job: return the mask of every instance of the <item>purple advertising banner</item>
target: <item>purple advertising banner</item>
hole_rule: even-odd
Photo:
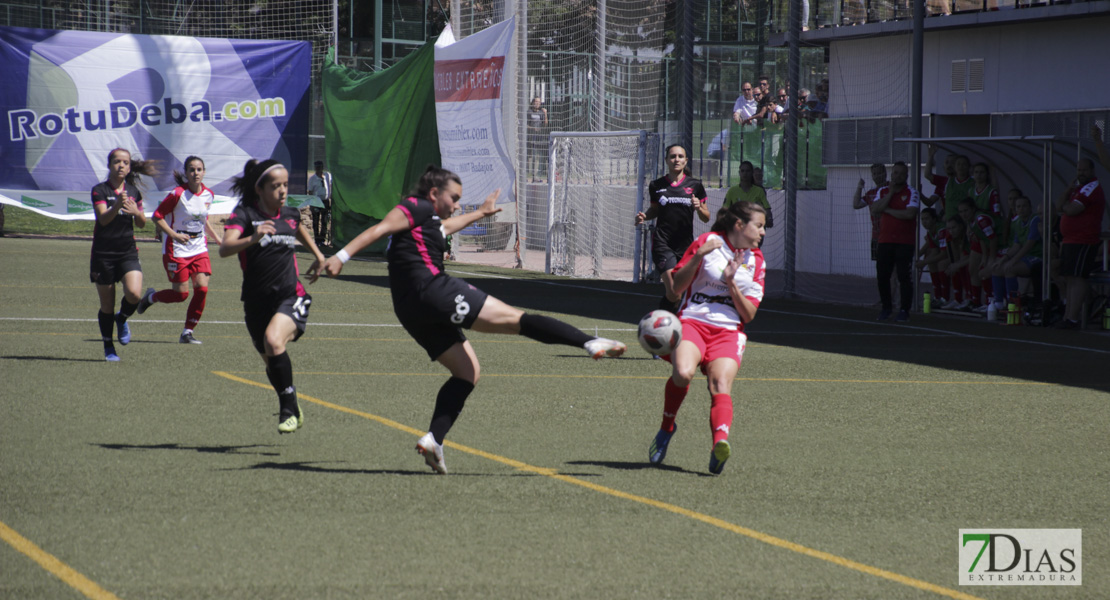
[[[26,192],[56,190],[85,193],[107,177],[107,155],[114,148],[127,148],[135,158],[159,160],[161,173],[152,184],[157,191],[173,189],[172,170],[181,170],[184,159],[194,154],[206,161],[206,185],[219,195],[227,194],[232,181],[249,158],[275,158],[294,169],[306,165],[311,55],[311,43],[298,41],[268,41],[42,30],[0,27],[0,82],[0,113],[3,119],[3,133],[0,137],[0,188]]]

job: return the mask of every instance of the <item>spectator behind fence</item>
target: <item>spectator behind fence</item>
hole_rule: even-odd
[[[811,95],[808,101],[809,109],[811,116],[818,119],[822,119],[828,117],[829,83],[827,79],[823,79],[816,88],[816,99]]]
[[[994,274],[1003,276],[1007,296],[1012,297],[1020,293],[1018,277],[1032,278],[1035,289],[1039,288],[1039,281],[1043,257],[1043,246],[1042,221],[1040,215],[1034,215],[1030,198],[1019,196],[1013,204],[1014,216],[1011,221],[1010,230],[1011,243],[1005,254],[1004,259]],[[998,284],[996,280],[995,285],[997,290]]]
[[[886,167],[880,163],[875,163],[870,168],[872,179],[875,186],[864,193],[865,182],[861,177],[859,181],[853,199],[853,208],[857,210],[871,206],[878,198],[878,190],[888,185]],[[871,213],[872,232],[870,246],[872,262],[877,260],[877,247],[879,234],[880,216],[875,214]]]
[[[547,109],[543,107],[542,98],[534,97],[531,103],[527,114],[528,132],[528,175],[530,181],[535,181],[538,177],[541,181],[546,171],[547,140],[545,136],[548,123]]]
[[[751,202],[762,207],[766,213],[765,228],[773,228],[773,219],[771,209],[764,188],[755,182],[754,167],[750,161],[743,161],[739,167],[740,179],[739,184],[728,189],[721,208],[726,209],[736,202]]]
[[[973,190],[975,183],[971,176],[970,161],[966,155],[956,155],[954,161],[955,175],[949,178],[945,185],[944,198],[944,217],[946,221],[950,218],[959,214],[959,203],[964,199],[969,197]]]
[[[790,109],[789,97],[786,88],[779,88],[777,91],[774,111],[772,116],[773,122],[778,123],[785,121],[787,113]]]
[[[929,207],[934,206],[939,200],[943,209],[947,184],[955,175],[955,165],[956,155],[951,153],[946,155],[944,163],[944,175],[934,174],[935,156],[937,151],[937,147],[933,145],[928,145],[928,155],[925,167],[925,179],[935,186],[934,194],[927,198],[923,198],[923,204]],[[945,225],[942,221],[941,226]]]
[[[896,317],[897,322],[909,320],[909,312],[913,302],[913,288],[911,273],[916,247],[917,218],[920,202],[917,190],[908,185],[908,166],[900,161],[895,163],[891,171],[891,183],[877,192],[879,199],[870,206],[871,215],[881,215],[877,252],[876,273],[882,309],[877,320],[885,320],[890,317],[893,308],[890,284],[891,276],[896,271],[900,289],[900,309]]]
[[[1060,214],[1060,232],[1062,236],[1060,274],[1064,284],[1063,294],[1066,300],[1065,317],[1056,327],[1063,329],[1079,329],[1082,305],[1089,290],[1087,278],[1093,270],[1098,253],[1102,220],[1105,207],[1105,198],[1099,182],[1095,177],[1093,160],[1082,158],[1077,163],[1077,175],[1075,183],[1066,190],[1057,201],[1055,207]]]
[[[918,252],[918,259],[914,267],[923,271],[927,268],[932,282],[933,301],[938,308],[948,301],[949,295],[947,283],[948,279],[944,271],[946,260],[946,253],[940,243],[941,233],[944,229],[934,208],[923,208],[921,212],[921,224],[924,230],[923,243]]]
[[[978,312],[986,312],[988,306],[980,300],[985,287],[988,300],[992,294],[990,283],[990,267],[994,260],[1001,245],[999,239],[996,219],[990,213],[979,211],[973,198],[965,198],[959,205],[959,216],[967,225],[970,243],[969,272],[971,293],[968,305],[960,308],[970,308]]]
[[[736,99],[733,109],[733,121],[736,123],[746,125],[753,122],[755,115],[758,111],[758,104],[754,97],[753,85],[749,82],[743,82],[741,89],[742,95]]]
[[[308,184],[309,194],[316,196],[323,207],[310,206],[314,239],[316,245],[322,245],[330,239],[330,215],[332,203],[332,174],[324,170],[324,161],[317,160],[314,164],[315,172],[309,177]]]
[[[938,237],[941,247],[945,249],[947,255],[944,270],[949,282],[951,293],[951,299],[941,307],[947,310],[962,310],[970,304],[970,278],[968,266],[970,261],[970,244],[968,237],[966,224],[960,216],[956,215],[945,220],[946,228]]]
[[[723,129],[715,136],[711,140],[706,150],[706,157],[712,159],[724,159],[728,152],[730,133],[729,129]]]

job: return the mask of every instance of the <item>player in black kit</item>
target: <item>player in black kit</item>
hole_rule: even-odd
[[[480,368],[475,352],[463,332],[464,328],[486,333],[519,334],[546,344],[561,344],[584,348],[595,360],[605,356],[621,356],[627,345],[618,341],[593,337],[563,322],[550,317],[525,313],[444,272],[443,261],[445,237],[501,210],[495,206],[500,190],[489,195],[476,211],[453,217],[462,194],[461,180],[454,172],[429,165],[410,196],[388,212],[382,221],[367,229],[325,262],[319,274],[337,276],[351,256],[381,238],[392,236],[387,256],[391,289],[395,313],[405,329],[425,350],[431,358],[447,368],[452,375],[439,390],[428,433],[418,441],[417,450],[433,470],[442,474],[447,473],[443,455],[443,442],[478,380]]]
[[[288,189],[288,170],[272,158],[259,163],[252,159],[245,165],[243,176],[236,179],[232,188],[242,199],[225,225],[225,234],[219,250],[221,258],[239,254],[243,275],[241,298],[244,308],[246,325],[256,350],[260,353],[266,366],[266,373],[279,398],[279,433],[291,433],[303,426],[303,414],[299,406],[293,384],[293,371],[286,347],[304,333],[312,300],[299,280],[294,246],[298,240],[313,253],[316,259],[306,274],[312,277],[324,260],[308,229],[300,224],[300,211],[285,205]]]
[[[126,320],[136,311],[142,293],[143,279],[134,233],[134,225],[144,228],[147,220],[143,211],[142,194],[135,184],[139,175],[153,176],[156,172],[154,161],[132,160],[130,151],[118,147],[108,154],[109,175],[107,180],[96,185],[90,193],[96,217],[90,264],[90,279],[96,286],[100,304],[98,319],[106,360],[112,362],[120,361],[113,343],[113,323],[117,330],[120,344],[127,345],[132,337]],[[114,314],[116,283],[122,281],[124,294],[118,313]]]
[[[665,157],[668,167],[668,174],[651,182],[648,187],[650,205],[647,211],[637,213],[635,222],[638,226],[647,220],[657,219],[652,241],[652,262],[664,286],[664,296],[659,305],[661,309],[676,312],[679,295],[674,292],[672,269],[693,241],[693,216],[696,212],[703,223],[710,219],[706,193],[701,181],[691,176],[687,167],[688,157],[682,145],[671,145],[666,148]]]

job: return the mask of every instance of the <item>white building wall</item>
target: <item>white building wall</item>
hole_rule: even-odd
[[[910,80],[911,36],[891,36],[887,37],[840,41],[830,45],[829,78],[830,87],[829,102],[829,116],[834,117],[858,117],[881,116],[897,114],[906,115],[910,113]]]
[[[926,33],[923,62],[923,112],[927,114],[955,115],[1110,108],[1110,69],[1105,64],[1105,55],[1110,49],[1110,15],[1090,18],[950,30]],[[855,117],[908,115],[910,111],[910,85],[912,49],[911,34],[884,37],[835,41],[830,46],[830,89],[829,112],[831,117]],[[984,92],[952,92],[952,60],[984,59]]]

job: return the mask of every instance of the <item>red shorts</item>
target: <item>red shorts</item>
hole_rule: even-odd
[[[680,319],[683,326],[682,331],[682,342],[689,341],[697,346],[702,356],[701,365],[703,373],[706,365],[718,358],[731,358],[740,366],[746,345],[746,335],[741,331],[712,326],[693,319]],[[664,357],[670,363],[671,356]]]
[[[200,273],[211,275],[211,268],[208,252],[189,257],[181,258],[172,257],[167,254],[163,254],[163,264],[170,282],[177,283],[181,283],[189,280],[192,275]]]

